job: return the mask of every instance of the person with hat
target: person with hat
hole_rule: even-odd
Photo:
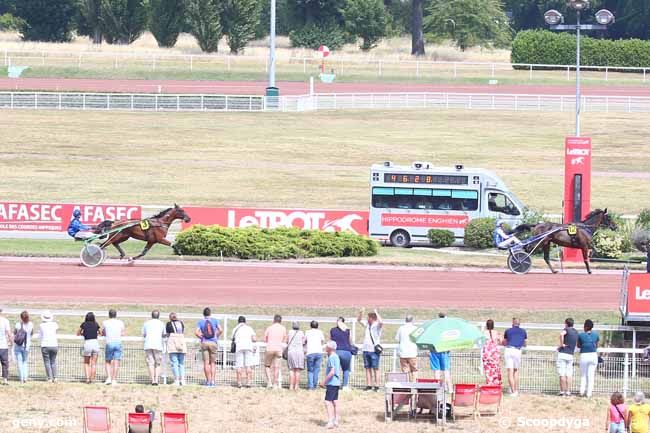
[[[81,211],[78,209],[73,210],[73,217],[68,226],[67,231],[68,235],[72,237],[76,240],[83,240],[89,237],[94,235],[91,230],[93,228],[82,223],[80,219],[81,215]]]
[[[299,388],[301,371],[305,369],[305,360],[304,345],[306,341],[304,333],[300,328],[299,322],[293,320],[292,325],[292,329],[288,333],[287,339],[288,343],[287,348],[287,362],[290,373],[290,390],[297,391]]]
[[[53,383],[57,381],[57,374],[56,359],[58,352],[58,342],[57,335],[58,325],[54,320],[53,314],[48,309],[41,314],[41,321],[38,334],[41,345],[41,351],[47,378],[47,380]]]
[[[505,222],[502,220],[497,220],[495,230],[493,234],[494,242],[495,246],[500,249],[507,249],[513,245],[517,244],[521,244],[521,242],[516,236],[512,234],[508,234],[505,229]]]

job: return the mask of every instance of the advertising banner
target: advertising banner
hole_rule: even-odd
[[[461,215],[443,215],[403,214],[385,213],[381,215],[381,224],[385,226],[419,227],[444,228],[464,228],[469,222],[469,217]]]
[[[632,273],[628,276],[627,293],[627,304],[628,314],[633,315],[650,315],[650,274]]]
[[[590,206],[592,162],[592,142],[591,138],[585,137],[566,137],[565,142],[565,166],[564,189],[564,223],[578,222],[583,218],[591,211]],[[576,249],[564,248],[564,261],[580,262],[583,260],[581,252]]]

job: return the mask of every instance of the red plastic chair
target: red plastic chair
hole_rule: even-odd
[[[83,433],[111,433],[111,425],[109,409],[107,407],[85,406],[83,409]]]
[[[163,412],[161,417],[162,433],[189,433],[189,422],[188,415],[184,413]]]
[[[433,395],[426,395],[420,394],[417,398],[417,402],[416,407],[421,410],[426,409],[432,412],[436,407],[435,400]],[[440,379],[428,378],[419,378],[415,380],[418,383],[441,383]]]
[[[482,405],[496,405],[496,414],[500,413],[503,393],[501,385],[479,385],[478,396],[476,407],[476,413],[479,417],[481,416],[480,407]]]
[[[454,421],[456,417],[456,407],[468,407],[472,408],[472,415],[476,417],[477,386],[478,385],[473,384],[454,384],[454,391],[452,401],[452,413]]]
[[[129,413],[125,415],[126,433],[149,433],[150,430],[151,416],[149,413]]]

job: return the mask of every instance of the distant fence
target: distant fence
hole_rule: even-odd
[[[237,111],[260,112],[264,111],[301,112],[328,110],[346,110],[443,109],[550,112],[575,112],[575,97],[566,95],[487,94],[473,93],[361,93],[321,94],[277,97],[197,94],[149,94],[103,93],[29,92],[0,92],[0,109],[140,111],[176,111],[180,112],[201,111]],[[582,96],[582,112],[603,112],[650,113],[650,97],[616,96]]]

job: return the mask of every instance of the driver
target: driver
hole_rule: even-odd
[[[70,222],[67,229],[67,233],[76,240],[83,240],[89,238],[95,234],[91,231],[92,227],[85,225],[80,221],[81,213],[79,209],[75,209],[73,213],[73,218]]]
[[[521,241],[515,236],[511,234],[506,233],[503,220],[497,220],[496,227],[494,233],[494,242],[497,247],[501,249],[506,249],[513,245],[520,245]]]

